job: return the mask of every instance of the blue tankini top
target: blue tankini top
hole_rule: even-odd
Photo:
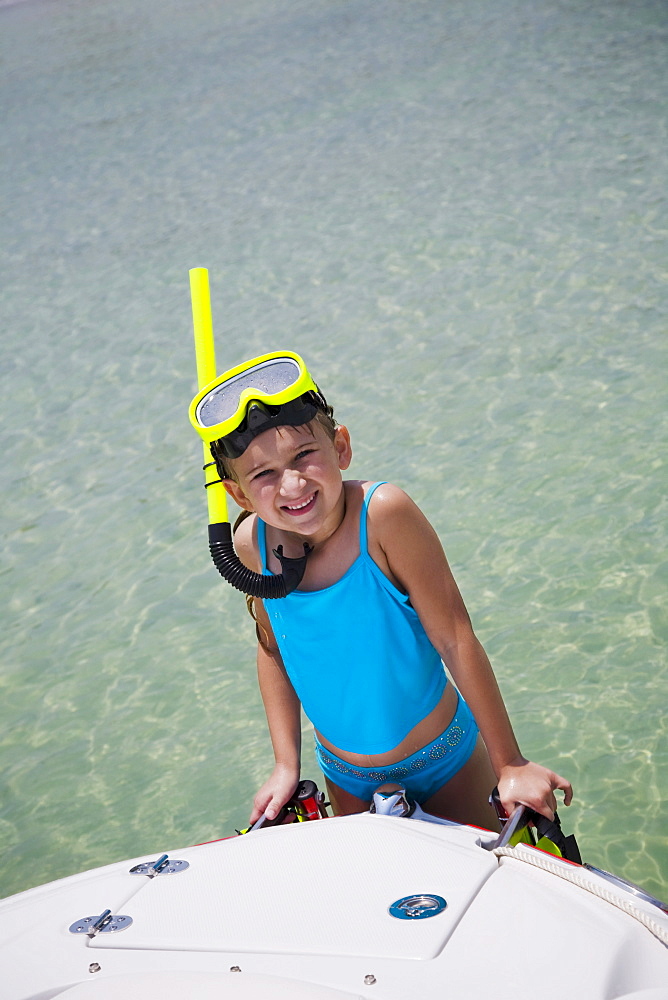
[[[397,589],[377,566],[367,551],[367,508],[373,492],[381,483],[371,485],[362,504],[360,523],[360,554],[343,576],[331,586],[315,591],[294,591],[285,597],[264,602],[288,676],[309,720],[324,737],[340,750],[362,754],[378,754],[390,751],[437,706],[447,682],[443,665],[407,596]],[[258,517],[258,542],[264,575],[271,575],[266,566],[266,525]]]

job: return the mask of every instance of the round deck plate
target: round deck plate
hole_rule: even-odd
[[[401,898],[389,906],[389,913],[393,916],[400,919],[423,919],[435,916],[443,911],[448,906],[446,901],[441,895],[427,894],[419,894]]]

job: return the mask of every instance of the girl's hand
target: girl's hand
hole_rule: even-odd
[[[280,810],[293,795],[299,780],[299,771],[282,764],[276,764],[271,776],[263,785],[255,796],[253,809],[250,818],[250,825],[257,821],[264,813],[269,820],[275,819]]]
[[[499,795],[503,806],[509,816],[518,804],[525,805],[553,821],[557,805],[555,790],[560,788],[564,793],[564,806],[570,805],[573,793],[571,784],[564,778],[549,769],[521,757],[502,768],[498,783]]]

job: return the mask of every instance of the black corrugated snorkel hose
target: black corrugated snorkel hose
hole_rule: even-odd
[[[209,547],[214,564],[223,578],[235,588],[253,597],[261,599],[271,599],[284,597],[297,588],[303,577],[310,547],[304,543],[304,555],[295,559],[284,555],[282,545],[273,551],[281,563],[282,571],[280,575],[262,575],[251,570],[242,563],[234,549],[231,526],[229,522],[209,524]]]
[[[281,564],[282,574],[264,576],[248,569],[240,560],[234,549],[231,526],[227,514],[226,492],[213,462],[209,443],[203,440],[204,469],[209,515],[209,546],[213,562],[223,578],[235,588],[252,597],[263,599],[281,598],[295,590],[303,578],[310,549],[305,543],[303,556],[296,558],[285,557],[282,545],[273,551]],[[199,390],[217,378],[212,324],[208,272],[206,268],[194,268],[189,271]]]

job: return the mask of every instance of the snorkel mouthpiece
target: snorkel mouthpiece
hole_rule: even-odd
[[[190,419],[203,441],[204,472],[209,515],[209,546],[213,562],[223,578],[235,588],[252,597],[263,599],[282,598],[297,588],[303,577],[310,548],[305,543],[303,556],[298,558],[285,557],[281,545],[274,551],[282,566],[282,574],[265,576],[251,571],[241,562],[234,549],[231,527],[227,511],[227,495],[211,452],[211,441],[223,436],[217,432],[235,419],[218,414],[219,421],[207,427],[197,419],[205,400],[225,384],[225,376],[216,379],[215,351],[212,326],[208,272],[206,268],[194,268],[189,271],[199,392],[190,406]],[[287,351],[258,359],[254,369],[276,368],[275,359],[293,364],[298,374],[293,383],[281,394],[272,393],[270,398],[276,397],[276,408],[283,410],[282,403],[296,400],[293,390],[308,393],[317,389],[299,357]],[[264,426],[254,429],[253,436],[270,426],[285,422],[283,416],[273,414],[273,423],[266,425],[267,407],[263,405],[258,411],[264,419]],[[244,373],[248,366],[241,366],[239,372]],[[237,454],[242,454],[247,444]]]

